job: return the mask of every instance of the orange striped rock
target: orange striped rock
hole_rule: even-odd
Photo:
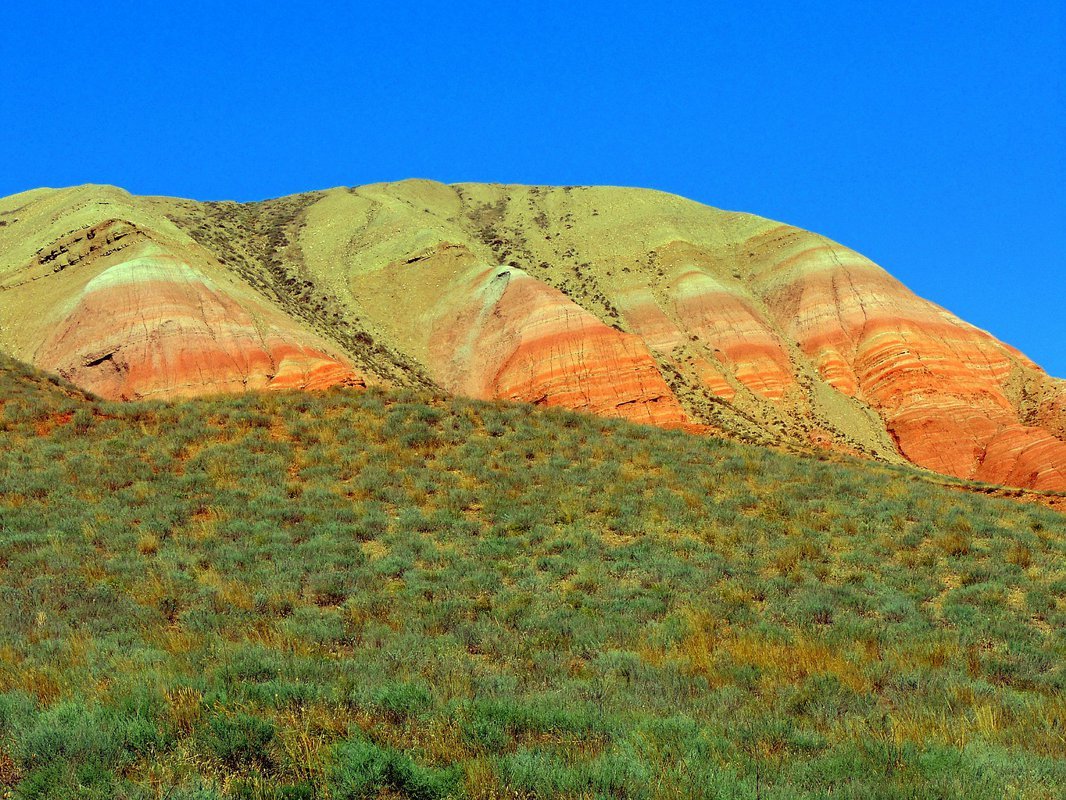
[[[435,341],[437,375],[450,390],[480,398],[513,400],[566,408],[660,425],[681,425],[687,418],[640,337],[612,329],[557,290],[514,268],[482,269],[473,276],[462,308],[445,316]]]
[[[845,394],[858,397],[879,411],[903,455],[913,463],[953,476],[1048,490],[1066,490],[1066,443],[1045,428],[1023,422],[1010,384],[1022,375],[1044,374],[1023,355],[934,304],[919,297],[867,259],[814,235],[796,231],[783,246],[778,235],[775,262],[762,276],[767,303],[777,324],[798,342],[826,382]]]
[[[345,359],[325,353],[326,346],[279,314],[254,300],[239,300],[176,257],[158,253],[111,266],[89,281],[71,309],[57,320],[52,332],[36,353],[36,365],[58,373],[79,386],[108,399],[167,398],[261,389],[320,389],[339,384],[361,386],[365,382]]]

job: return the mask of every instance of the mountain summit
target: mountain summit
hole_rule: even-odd
[[[34,190],[0,200],[0,349],[108,399],[168,398],[259,389],[386,385],[432,388],[460,395],[560,406],[664,426],[682,426],[795,449],[828,448],[897,463],[908,462],[951,476],[1043,490],[1066,490],[1066,382],[1050,377],[1021,353],[912,292],[868,259],[822,236],[748,214],[723,211],[660,192],[639,189],[456,184],[411,180],[302,194],[255,204],[135,196],[106,185]]]

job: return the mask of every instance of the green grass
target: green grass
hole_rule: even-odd
[[[528,407],[379,392],[251,395],[174,404],[108,404],[84,398],[9,361],[1,361],[0,386],[0,796],[35,798],[794,798],[1060,798],[1066,775],[1066,524],[1051,510],[942,488],[916,471],[792,457],[738,443]]]

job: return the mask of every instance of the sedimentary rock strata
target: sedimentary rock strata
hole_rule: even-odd
[[[362,385],[363,381],[348,363],[317,348],[302,331],[294,330],[274,311],[255,303],[238,301],[205,276],[173,256],[157,254],[115,264],[89,281],[69,309],[55,315],[52,332],[36,352],[35,363],[102,397],[112,399],[165,398],[274,388],[317,389],[339,384]]]
[[[407,181],[323,192],[246,205],[135,197],[109,186],[37,191],[0,200],[0,348],[111,398],[165,397],[271,388],[308,389],[365,383],[429,386],[472,397],[532,402],[700,431],[712,430],[801,450],[824,448],[916,465],[957,477],[1046,490],[1066,490],[1066,386],[1009,346],[916,295],[867,258],[812,233],[745,214],[724,212],[657,192],[593,187],[528,187]]]
[[[777,250],[773,264],[762,276],[768,305],[778,326],[796,341],[827,383],[844,394],[860,397],[878,410],[902,452],[911,462],[954,476],[1047,489],[1066,489],[1066,444],[1044,428],[1023,424],[1008,387],[1019,373],[1038,369],[1027,358],[941,308],[921,298],[866,259],[818,237],[791,229],[787,232],[788,246]]]
[[[680,425],[687,418],[640,337],[610,328],[559,291],[514,268],[490,268],[479,271],[470,279],[463,306],[437,324],[437,337],[451,346],[439,351],[443,363],[438,372],[448,388],[477,398],[514,400],[568,408],[659,425]]]

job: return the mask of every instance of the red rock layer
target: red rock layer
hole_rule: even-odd
[[[619,298],[618,305],[631,329],[640,336],[650,349],[675,360],[681,356],[684,348],[692,342],[692,335],[687,333],[662,310],[649,289],[629,289]],[[698,351],[694,354],[690,351],[685,351],[685,356],[697,375],[705,390],[717,397],[730,401],[736,397],[736,390],[728,381],[722,369]]]
[[[777,335],[753,306],[737,289],[726,285],[698,269],[684,271],[671,286],[670,295],[677,315],[687,333],[715,352],[719,360],[732,371],[738,381],[757,395],[770,400],[779,400],[788,388],[795,384],[791,362]]]
[[[767,302],[783,331],[796,339],[827,382],[845,394],[861,397],[879,410],[903,454],[916,464],[954,476],[1046,490],[1066,490],[1066,444],[1044,428],[1024,425],[1008,395],[1007,385],[1014,375],[1039,368],[989,335],[914,294],[866,259],[809,234],[784,228],[774,231],[775,263],[763,276]],[[760,242],[752,241],[747,248],[757,250]]]
[[[448,388],[477,397],[506,399],[567,408],[658,425],[681,425],[687,418],[640,337],[612,329],[555,289],[516,269],[499,268],[482,271],[472,280],[473,291],[465,294],[461,310],[443,320],[435,333],[434,357],[438,374]]]
[[[154,255],[118,264],[102,272],[87,284],[71,311],[62,317],[35,356],[37,366],[57,372],[75,384],[108,399],[163,398],[244,391],[251,389],[320,389],[338,384],[364,386],[362,378],[342,359],[325,353],[320,342],[278,313],[250,301],[240,302],[182,261],[169,255]]]

